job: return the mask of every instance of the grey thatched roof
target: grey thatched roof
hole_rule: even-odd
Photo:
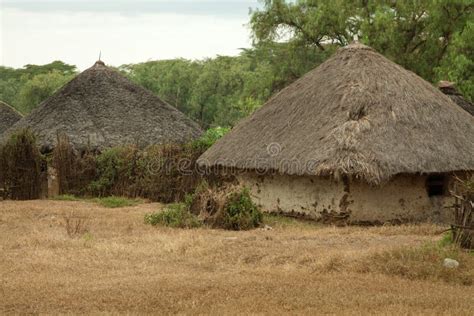
[[[452,101],[453,101],[457,104],[462,108],[474,116],[474,104],[468,100],[464,98],[462,94],[457,90],[454,83],[453,82],[445,81],[440,81],[438,84],[438,88],[445,94],[450,97]]]
[[[242,121],[231,131],[200,157],[199,165],[209,167],[221,167],[256,170],[264,172],[271,170],[293,175],[331,175],[339,178],[342,174],[363,179],[372,184],[378,184],[399,173],[426,173],[474,170],[474,119],[436,88],[415,74],[394,63],[372,49],[359,43],[355,43],[341,49],[332,57],[315,69],[271,98],[264,106]]]
[[[17,122],[22,118],[22,115],[17,111],[13,108],[7,104],[1,101],[0,102],[0,135]]]
[[[136,144],[143,145],[167,143],[185,143],[198,137],[203,133],[198,125],[175,108],[166,103],[150,92],[134,84],[117,72],[107,67],[103,62],[99,61],[92,67],[83,72],[67,84],[56,93],[41,104],[28,116],[21,120],[5,133],[3,141],[12,132],[21,128],[28,128],[36,134],[43,151],[49,151],[55,146],[58,134],[66,134],[74,146],[78,149],[88,146],[93,149],[101,149],[114,146],[128,144]]]

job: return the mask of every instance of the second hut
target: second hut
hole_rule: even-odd
[[[29,115],[17,123],[4,134],[4,139],[16,130],[28,128],[37,136],[42,152],[50,152],[55,146],[59,135],[67,135],[74,148],[80,150],[86,148],[100,151],[106,148],[129,144],[136,144],[142,146],[167,143],[186,143],[200,136],[202,132],[198,125],[179,111],[159,98],[149,91],[133,83],[116,71],[106,66],[102,61],[98,61],[90,68],[79,75],[53,95],[42,103]]]

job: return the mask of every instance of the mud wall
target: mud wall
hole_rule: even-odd
[[[443,207],[451,202],[449,198],[441,196],[429,197],[426,187],[426,176],[399,175],[381,187],[375,187],[356,180],[346,180],[337,182],[329,178],[276,175],[266,176],[259,176],[253,173],[245,173],[238,177],[240,183],[250,189],[254,201],[261,206],[264,211],[304,217],[327,222],[374,223],[396,222],[394,223],[429,221],[447,223],[450,219],[450,210]]]

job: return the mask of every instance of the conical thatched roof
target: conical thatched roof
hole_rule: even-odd
[[[450,97],[450,99],[472,115],[474,116],[474,104],[463,97],[463,96],[456,88],[454,83],[453,82],[445,81],[440,81],[438,84],[438,88],[445,94]]]
[[[13,108],[7,104],[1,101],[0,102],[0,135],[17,122],[22,118],[22,115],[17,111]]]
[[[235,128],[200,157],[199,165],[210,167],[229,167],[262,171],[275,170],[281,173],[297,175],[346,175],[365,179],[368,183],[377,184],[397,174],[404,173],[424,173],[474,170],[474,119],[431,84],[384,57],[369,47],[356,43],[341,49],[330,59],[273,97],[261,108],[248,118],[239,123]]]
[[[99,149],[126,144],[136,144],[143,145],[167,143],[183,143],[199,137],[202,132],[199,126],[173,107],[166,103],[150,92],[134,84],[117,72],[105,66],[103,62],[99,61],[92,67],[82,73],[41,104],[28,116],[13,126],[6,134],[17,129],[29,127],[37,136],[44,152],[52,149],[57,141],[57,134],[66,134],[75,148],[83,148],[89,146],[93,149]]]

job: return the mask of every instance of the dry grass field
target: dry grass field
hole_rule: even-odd
[[[462,265],[455,271],[444,269],[437,247],[426,244],[438,242],[440,228],[432,225],[368,228],[356,227],[336,228],[272,217],[267,219],[273,229],[236,232],[205,229],[185,230],[152,227],[143,224],[144,213],[160,210],[160,204],[143,204],[124,208],[108,209],[91,202],[44,201],[16,202],[0,202],[0,313],[79,313],[242,314],[445,314],[472,315],[474,308],[474,256],[452,251]],[[68,221],[70,234],[66,233]]]

